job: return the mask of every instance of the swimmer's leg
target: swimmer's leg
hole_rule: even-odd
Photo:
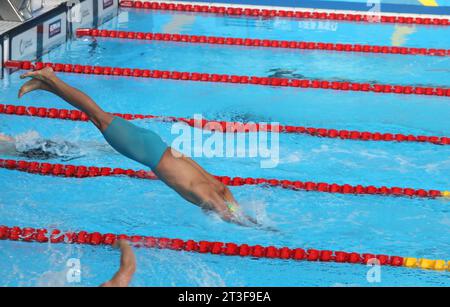
[[[29,77],[33,78],[23,85],[19,92],[20,97],[25,93],[37,89],[47,90],[54,93],[79,110],[80,110],[87,114],[89,118],[100,131],[104,132],[112,121],[114,116],[102,110],[89,96],[77,89],[67,84],[58,78],[56,76],[51,68],[45,68],[39,71],[31,71],[21,76],[22,79]],[[40,81],[40,84],[35,83]]]
[[[30,72],[21,76],[24,78],[29,77],[33,77],[32,81],[38,81],[41,79],[35,77],[37,76],[44,79],[45,84],[41,89],[49,90],[59,96],[73,106],[78,109],[86,113],[88,117],[102,133],[108,143],[117,151],[127,157],[151,168],[155,169],[162,157],[168,147],[157,134],[149,130],[140,128],[121,118],[115,117],[101,109],[88,95],[57,78],[53,71],[49,68],[40,71]],[[27,87],[26,83],[22,88]]]

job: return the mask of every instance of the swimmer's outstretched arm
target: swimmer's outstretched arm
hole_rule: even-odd
[[[132,249],[128,242],[124,240],[118,240],[113,246],[121,249],[121,255],[120,268],[113,277],[112,279],[104,283],[99,287],[127,287],[131,281],[132,278],[136,270],[136,259]]]
[[[228,188],[216,179],[191,159],[182,155],[169,147],[165,151],[156,167],[153,170],[158,177],[185,199],[194,204],[206,210],[212,210],[219,214],[222,219],[243,225],[256,224],[253,220],[244,215],[240,210],[238,205]],[[111,114],[107,113],[100,108],[89,96],[65,83],[56,76],[51,68],[44,68],[44,70],[29,72],[21,76],[22,79],[27,78],[33,78],[25,83],[19,91],[19,98],[29,92],[36,90],[47,90],[59,96],[73,106],[87,114],[89,118],[102,133],[106,131],[114,118]]]

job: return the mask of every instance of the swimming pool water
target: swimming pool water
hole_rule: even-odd
[[[133,31],[144,31],[207,35],[244,37],[324,42],[383,45],[392,45],[401,42],[401,46],[416,47],[432,46],[436,48],[448,48],[450,41],[446,27],[426,26],[379,23],[359,23],[335,21],[281,18],[246,18],[234,16],[221,17],[211,14],[184,12],[153,11],[149,12],[144,10],[128,10],[122,12],[117,18],[103,25],[102,28],[109,28],[114,25],[117,29],[123,29]],[[396,38],[403,38],[399,42]]]
[[[123,233],[242,243],[380,253],[441,259],[449,258],[450,221],[449,202],[442,199],[416,199],[374,196],[337,195],[250,186],[232,188],[233,193],[245,209],[264,223],[281,230],[277,233],[227,224],[189,204],[160,182],[118,177],[85,179],[46,177],[0,169],[3,190],[0,197],[0,224]],[[102,107],[111,112],[134,113],[191,117],[199,113],[209,119],[274,122],[319,127],[446,136],[450,135],[448,98],[256,86],[61,74],[62,79],[90,94]],[[84,38],[67,43],[44,57],[43,61],[124,67],[266,76],[277,74],[323,79],[438,86],[449,87],[449,58],[361,54],[182,44],[177,43],[98,40]],[[448,190],[450,182],[450,147],[427,144],[347,141],[280,134],[280,164],[274,169],[261,169],[259,158],[197,158],[198,162],[213,174],[247,177],[265,177],[355,184],[396,186]],[[385,285],[450,285],[450,275],[446,273],[382,267],[382,283],[371,284],[366,281],[367,266],[261,260],[138,249],[138,270],[133,286],[250,286],[273,285],[282,286],[317,285],[328,286],[351,285],[370,286]],[[101,28],[243,37],[392,45],[399,32],[404,46],[450,48],[448,28],[415,26],[400,28],[392,25],[337,23],[332,26],[337,30],[307,29],[298,21],[218,17],[214,16],[127,10]],[[111,277],[118,264],[118,253],[107,248],[83,246],[53,246],[1,241],[0,256],[5,259],[0,266],[0,285],[97,285]],[[0,131],[13,135],[36,132],[42,137],[54,140],[69,140],[78,146],[82,156],[77,152],[69,163],[140,169],[144,167],[113,152],[91,124],[86,123],[0,115]],[[21,83],[16,72],[3,82],[0,103],[66,108],[72,108],[48,93],[32,93],[18,101],[15,95]],[[64,277],[68,258],[80,258],[82,266],[82,283],[68,283]],[[146,119],[136,124],[156,130],[169,143],[177,136],[171,135],[171,124]],[[61,162],[61,158],[49,160],[54,163]]]

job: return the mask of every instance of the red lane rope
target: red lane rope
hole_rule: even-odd
[[[220,83],[249,84],[265,86],[290,87],[317,89],[325,89],[345,91],[368,92],[401,94],[408,95],[412,94],[416,95],[443,96],[450,97],[450,88],[436,87],[424,87],[383,84],[376,84],[348,82],[302,79],[276,78],[236,75],[203,73],[195,72],[164,71],[156,70],[109,67],[85,65],[56,63],[49,63],[37,62],[34,64],[28,61],[8,61],[4,63],[6,68],[28,70],[38,70],[47,67],[51,67],[57,72],[75,73],[82,74],[107,75],[130,77],[164,79],[169,79],[183,81],[198,81]]]
[[[95,246],[104,245],[113,245],[116,240],[128,240],[138,247],[166,249],[206,254],[260,258],[315,261],[358,264],[366,264],[372,259],[377,258],[380,265],[384,265],[398,267],[403,265],[405,257],[391,256],[380,254],[376,255],[374,254],[324,250],[281,247],[254,245],[205,241],[199,241],[135,235],[116,234],[81,231],[77,232],[63,232],[57,229],[37,229],[29,227],[16,227],[0,226],[0,240],[19,241],[27,242],[61,244],[70,244],[91,245]]]
[[[283,10],[248,8],[224,6],[179,4],[160,2],[134,1],[121,1],[120,6],[124,8],[131,8],[152,10],[175,11],[203,13],[209,13],[219,15],[259,17],[270,18],[279,17],[284,18],[311,19],[341,21],[362,22],[367,22],[372,23],[376,22],[387,23],[410,24],[446,26],[450,25],[450,20],[445,18],[413,17],[395,16],[376,14],[371,15],[367,14],[323,12],[310,11],[300,8],[297,10]]]
[[[439,145],[450,145],[450,137],[427,136],[419,135],[420,136],[411,135],[374,132],[367,132],[319,128],[287,125],[280,125],[275,128],[270,124],[252,124],[240,122],[214,121],[204,119],[200,121],[192,118],[181,118],[170,116],[162,116],[133,114],[111,113],[114,115],[128,120],[145,119],[160,119],[173,122],[181,122],[187,124],[192,127],[209,130],[208,127],[215,127],[211,123],[220,125],[222,132],[233,133],[240,133],[264,131],[270,131],[284,133],[289,133],[306,134],[311,136],[366,141],[417,142],[434,144]],[[77,121],[88,121],[88,117],[85,113],[75,110],[25,106],[6,105],[0,104],[0,114],[9,115],[27,116],[54,119]]]
[[[379,46],[371,45],[330,43],[318,42],[292,41],[263,39],[257,39],[193,35],[186,35],[163,33],[139,32],[92,29],[77,29],[76,34],[79,37],[89,36],[90,37],[98,37],[116,39],[144,40],[165,41],[204,44],[229,45],[275,48],[297,49],[308,50],[321,50],[345,52],[373,53],[411,55],[444,56],[450,56],[450,49],[420,48],[414,48],[390,46]]]
[[[332,193],[366,195],[399,196],[427,198],[446,197],[447,193],[450,197],[450,192],[435,190],[431,190],[381,186],[381,187],[345,184],[341,185],[335,183],[331,184],[322,182],[306,182],[276,179],[231,177],[225,176],[215,176],[216,179],[229,186],[262,185],[273,187],[281,187],[286,189]],[[85,178],[107,176],[125,176],[144,179],[158,180],[157,176],[150,171],[103,167],[87,166],[79,166],[64,164],[56,164],[22,161],[7,159],[9,160],[0,159],[0,168],[42,175],[65,177]]]

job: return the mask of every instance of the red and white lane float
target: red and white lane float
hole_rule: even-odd
[[[143,32],[123,31],[100,29],[83,29],[76,29],[76,35],[79,37],[98,37],[112,39],[121,39],[145,41],[156,41],[203,44],[228,45],[267,48],[313,50],[344,52],[385,54],[410,55],[442,56],[450,56],[450,49],[425,48],[407,47],[387,46],[352,44],[317,42],[295,41],[243,38],[212,36],[196,35],[161,33]]]
[[[280,87],[289,87],[315,89],[323,89],[341,91],[370,92],[388,94],[418,95],[450,97],[450,88],[442,87],[427,87],[404,85],[380,84],[375,84],[355,82],[302,79],[260,77],[256,76],[236,75],[209,73],[153,70],[133,68],[110,67],[62,63],[39,62],[33,63],[29,61],[8,61],[4,64],[6,68],[28,70],[38,70],[46,67],[50,67],[57,72],[84,74],[142,78],[167,79],[182,81],[191,81],[253,85]]]
[[[212,123],[220,125],[221,129],[220,131],[226,133],[237,133],[260,132],[258,131],[299,134],[304,134],[317,137],[332,138],[346,140],[373,141],[394,142],[411,142],[426,143],[438,145],[450,145],[450,137],[429,136],[394,133],[387,133],[347,130],[343,130],[319,128],[288,125],[279,125],[252,123],[235,122],[206,120],[207,119],[198,120],[191,118],[168,116],[162,116],[134,114],[111,113],[114,115],[128,120],[151,119],[159,119],[165,121],[185,123],[192,127],[203,129],[210,129],[207,127],[216,127],[216,125],[208,125]],[[88,116],[84,113],[77,110],[73,110],[28,106],[24,106],[6,105],[0,104],[0,114],[9,115],[25,116],[63,120],[80,121],[88,121]]]
[[[215,176],[217,180],[228,186],[233,186],[258,185],[266,187],[279,187],[296,191],[309,191],[355,195],[404,196],[402,197],[433,198],[450,197],[450,191],[446,191],[419,189],[400,187],[389,187],[383,186],[377,187],[370,185],[370,186],[330,183],[306,181],[244,177]],[[24,172],[41,175],[74,178],[86,178],[116,176],[125,176],[143,179],[158,180],[157,176],[153,173],[149,171],[106,167],[62,164],[42,163],[34,161],[27,161],[7,159],[0,159],[0,168]]]
[[[251,17],[274,18],[309,19],[338,21],[345,22],[385,23],[394,24],[412,24],[423,25],[446,26],[450,25],[450,19],[443,17],[429,17],[402,15],[385,14],[381,13],[376,14],[372,13],[350,13],[328,12],[320,10],[308,10],[303,8],[299,8],[294,10],[286,9],[268,9],[253,7],[240,7],[237,5],[207,5],[179,3],[159,1],[140,1],[122,0],[119,5],[123,8],[129,8],[157,11],[172,11],[214,14],[218,16],[238,16]]]
[[[339,251],[281,247],[243,244],[228,242],[213,242],[204,240],[198,241],[190,239],[184,239],[135,235],[118,234],[81,231],[70,231],[64,232],[57,229],[0,226],[0,240],[4,240],[46,244],[72,244],[96,246],[111,246],[118,239],[130,241],[135,247],[144,248],[165,249],[174,251],[223,256],[234,256],[288,261],[329,262],[344,264],[375,264],[383,266],[416,268],[440,271],[450,270],[450,261],[408,257],[394,256],[382,254],[349,252]]]

